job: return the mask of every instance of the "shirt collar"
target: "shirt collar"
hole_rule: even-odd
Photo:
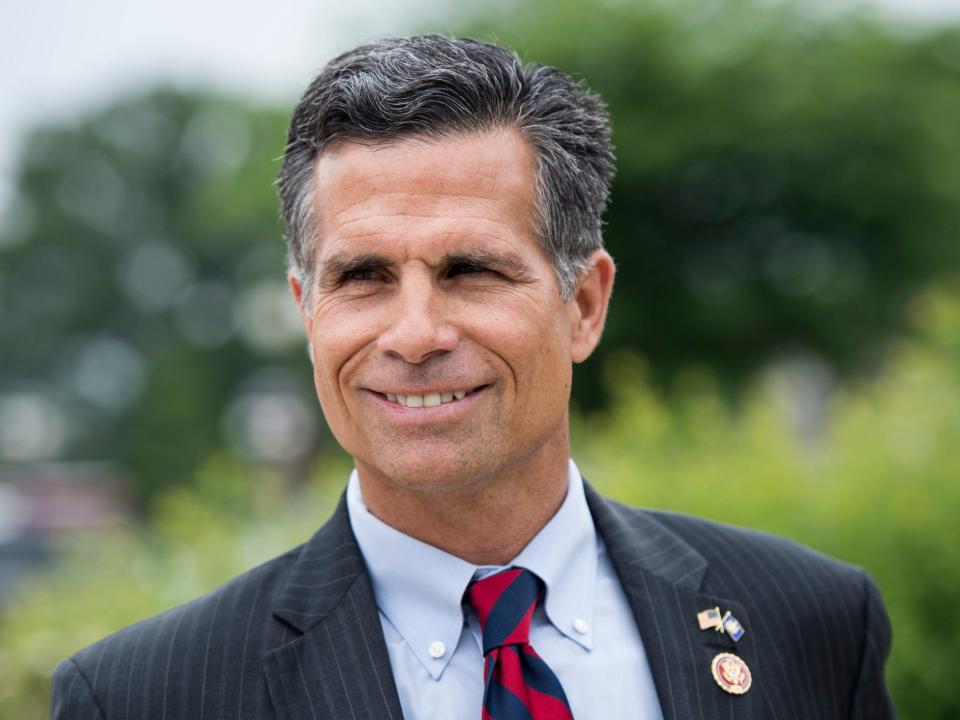
[[[449,662],[460,638],[464,623],[462,597],[475,573],[486,574],[497,569],[481,568],[404,534],[380,521],[364,505],[356,470],[351,473],[347,491],[347,505],[352,529],[369,570],[378,607],[434,679],[438,679]],[[564,635],[587,649],[592,649],[594,592],[597,570],[597,536],[584,494],[582,477],[572,459],[569,464],[569,484],[566,496],[558,511],[509,565],[523,567],[535,573],[546,585],[544,609],[550,622]],[[437,659],[429,650],[442,642],[447,651]]]
[[[562,633],[588,650],[592,648],[594,595],[598,561],[597,537],[591,514],[585,498],[582,478],[575,463],[570,459],[568,492],[559,510],[510,564],[530,570],[546,584],[544,608],[550,622]]]

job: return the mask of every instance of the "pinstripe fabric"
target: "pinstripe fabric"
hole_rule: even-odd
[[[601,498],[588,486],[587,501],[634,611],[650,663],[665,720],[732,718],[748,720],[859,718],[881,720],[895,717],[883,680],[883,665],[890,645],[890,627],[875,585],[862,570],[828,558],[785,539],[676,514],[641,512]],[[709,668],[712,657],[722,651],[734,652],[748,663],[753,675],[752,689],[743,696],[726,695],[714,682]],[[695,613],[715,605],[732,612],[748,631],[737,644],[724,634],[699,630]]]
[[[824,557],[785,540],[678,515],[634,510],[603,499],[586,487],[588,504],[633,609],[651,666],[665,720],[887,719],[894,716],[883,682],[883,666],[890,640],[890,628],[875,585],[863,571]],[[54,675],[51,717],[55,720],[210,720],[240,719],[401,720],[402,716],[369,578],[349,525],[343,501],[331,520],[307,543],[239,577],[213,593],[118,632],[61,663]],[[747,662],[753,674],[753,688],[744,696],[727,695],[713,682],[708,665],[714,654],[731,649]],[[738,644],[717,633],[697,629],[696,612],[715,605],[733,612],[748,631]],[[596,718],[603,718],[602,699],[598,699]]]
[[[341,504],[331,520],[306,544],[241,576],[211,594],[123,630],[82,651],[60,665],[54,674],[51,717],[57,720],[158,720],[295,719],[314,718],[402,720],[370,582],[349,526],[345,504]]]

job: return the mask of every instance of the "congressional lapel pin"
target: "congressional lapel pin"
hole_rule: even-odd
[[[725,691],[730,694],[739,695],[745,694],[750,688],[752,684],[752,675],[746,663],[736,655],[724,652],[716,655],[711,662],[711,672],[717,684]]]

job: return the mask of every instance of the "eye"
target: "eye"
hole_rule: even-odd
[[[358,268],[346,271],[340,276],[339,280],[341,284],[374,282],[383,281],[387,279],[383,273],[374,268]]]
[[[352,281],[362,281],[375,279],[375,273],[371,270],[356,270],[345,273],[340,279],[345,282]]]
[[[493,274],[494,271],[482,265],[476,263],[462,262],[458,262],[450,266],[447,273],[448,277],[453,277],[459,275]]]

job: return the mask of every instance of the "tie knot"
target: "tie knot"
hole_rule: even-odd
[[[467,596],[470,604],[478,614],[482,631],[484,656],[494,649],[505,645],[528,644],[532,617],[542,593],[542,581],[530,571],[522,568],[510,568],[473,583],[468,587]]]

